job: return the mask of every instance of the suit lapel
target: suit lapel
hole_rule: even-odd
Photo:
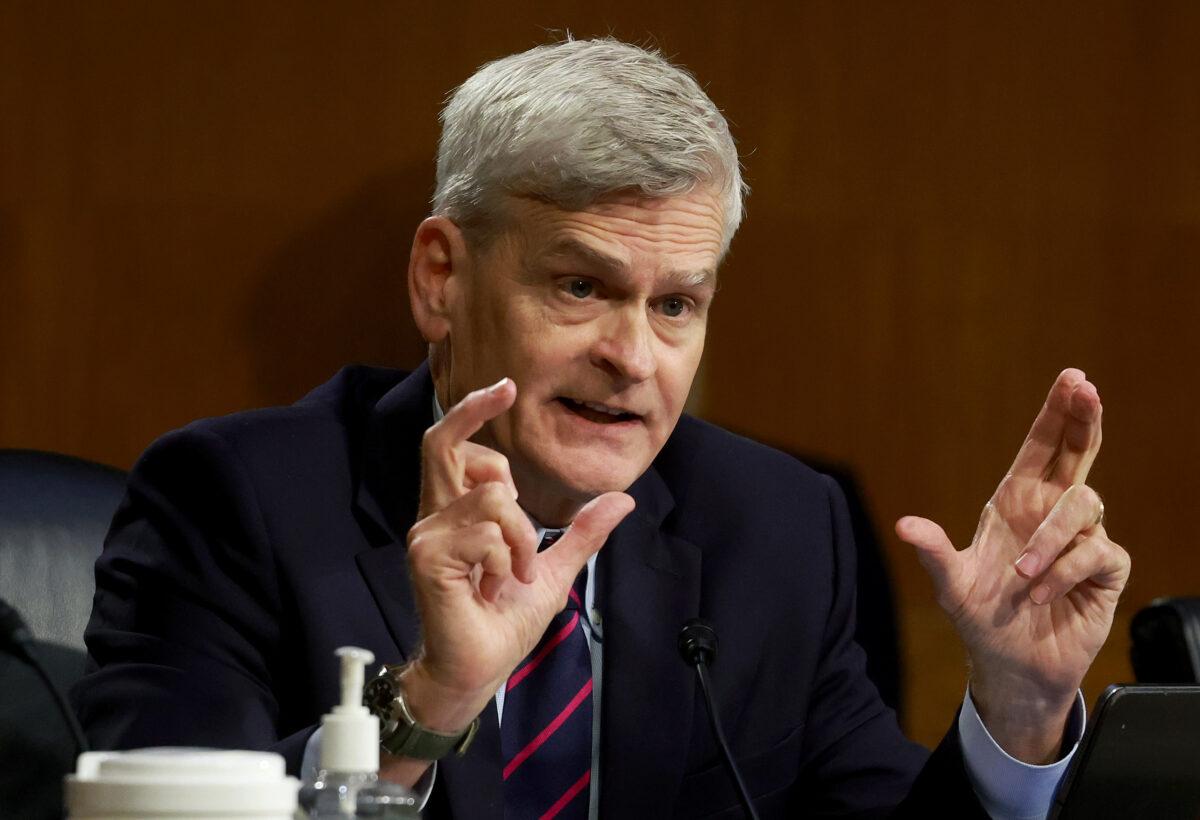
[[[660,525],[673,506],[672,494],[653,467],[629,489],[639,506],[614,532],[599,555],[598,581],[604,633],[601,756],[601,816],[609,817],[669,815],[678,790],[690,741],[694,688],[691,671],[679,658],[675,643],[682,624],[699,613],[701,552],[694,545],[663,532]],[[356,512],[374,547],[356,556],[358,567],[402,656],[409,659],[418,648],[419,624],[406,558],[406,534],[416,520],[420,488],[420,449],[423,432],[432,424],[433,387],[426,363],[379,400],[364,437],[355,500]],[[499,727],[493,706],[482,714],[479,733],[466,757],[441,760],[438,772],[454,817],[494,817],[503,812]]]
[[[420,488],[420,446],[423,433],[432,423],[432,384],[427,363],[423,365],[380,398],[369,420],[359,459],[359,480],[355,495],[356,514],[374,548],[357,554],[356,563],[402,656],[408,659],[416,649],[419,638],[418,621],[406,559],[406,535],[416,519]]]
[[[374,547],[356,555],[356,563],[403,658],[410,659],[419,647],[419,623],[407,562],[407,533],[416,520],[419,505],[421,441],[424,431],[433,423],[433,389],[427,362],[385,395],[377,405],[369,423],[360,460],[360,479],[355,496],[356,512]],[[462,758],[451,757],[439,762],[437,777],[450,804],[453,817],[494,817],[502,814],[501,757],[498,723],[494,706],[487,707],[482,714],[479,731],[467,755]]]
[[[663,532],[661,525],[673,502],[665,484],[653,468],[630,489],[639,506],[614,532],[598,558],[604,635],[600,790],[601,817],[670,816],[681,779],[690,742],[694,687],[691,670],[680,659],[676,646],[678,631],[687,620],[699,614],[700,582],[700,550],[690,543]]]
[[[376,604],[403,659],[411,659],[419,644],[419,627],[406,560],[406,544],[396,542],[357,554],[356,561],[360,571],[375,600]],[[391,663],[398,659],[379,659]]]

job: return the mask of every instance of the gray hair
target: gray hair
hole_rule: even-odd
[[[466,230],[487,233],[503,196],[533,196],[569,210],[580,210],[607,194],[633,189],[653,198],[685,195],[700,185],[712,185],[722,197],[725,218],[723,250],[727,248],[742,219],[743,201],[748,189],[742,179],[736,148],[725,118],[686,70],[670,63],[659,52],[608,39],[572,40],[542,46],[486,64],[451,94],[441,116],[443,128],[439,147],[433,213],[449,217]]]

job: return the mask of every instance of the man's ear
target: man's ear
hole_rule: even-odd
[[[456,299],[461,298],[463,277],[469,273],[470,259],[462,232],[451,220],[443,216],[432,216],[424,220],[417,229],[410,254],[408,281],[410,303],[416,325],[427,342],[436,343],[443,341],[451,331],[451,320]]]

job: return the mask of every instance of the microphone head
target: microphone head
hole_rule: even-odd
[[[683,627],[678,638],[678,648],[682,657],[689,665],[694,666],[700,663],[710,665],[715,661],[718,645],[717,635],[712,626],[702,619],[696,618],[688,621]]]

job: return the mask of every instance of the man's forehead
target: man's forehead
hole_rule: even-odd
[[[566,262],[602,272],[617,273],[628,271],[639,252],[648,252],[665,261],[664,269],[672,279],[686,286],[715,285],[718,265],[721,257],[722,217],[719,200],[703,194],[655,198],[631,194],[616,194],[575,210],[569,210],[541,200],[514,197],[506,208],[509,225],[520,238],[528,263]]]

